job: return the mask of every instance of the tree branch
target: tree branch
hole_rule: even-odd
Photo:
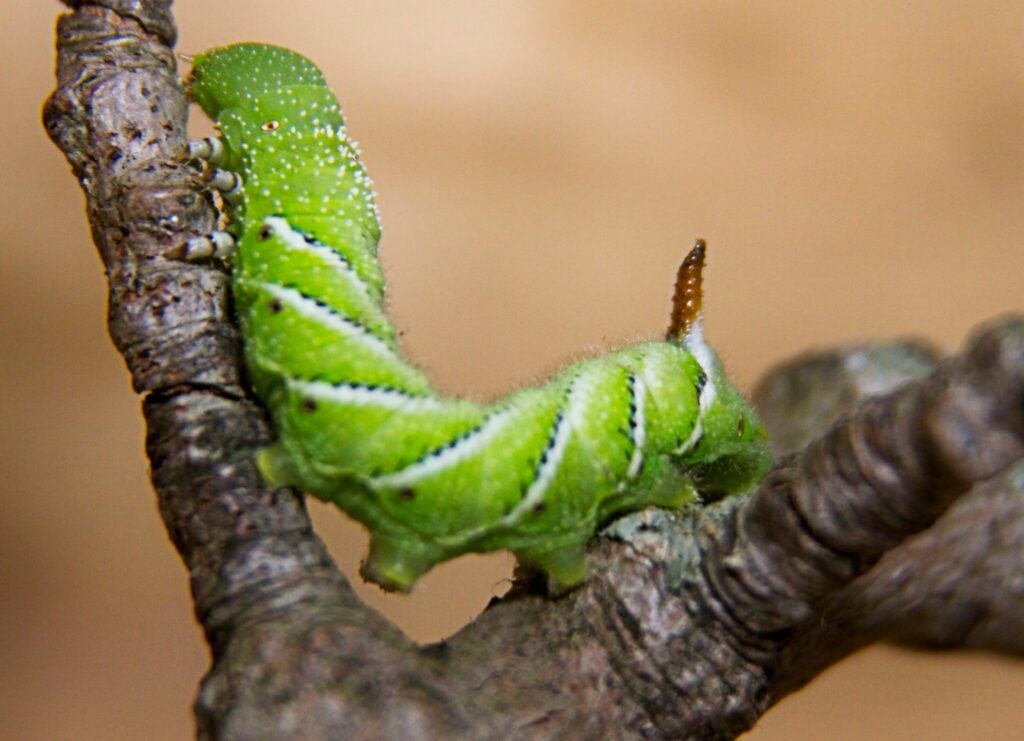
[[[74,6],[58,25],[58,86],[43,112],[47,129],[82,182],[95,241],[110,277],[109,328],[144,399],[152,477],[167,530],[189,570],[196,609],[214,656],[195,705],[201,738],[343,737],[728,738],[751,726],[769,706],[849,651],[883,637],[1020,652],[1021,557],[1024,525],[1024,319],[1009,319],[981,331],[960,355],[939,364],[923,349],[848,351],[781,369],[766,380],[759,395],[778,440],[790,452],[755,492],[705,509],[639,512],[616,521],[591,547],[591,580],[560,599],[546,598],[525,581],[446,643],[420,648],[357,599],[312,530],[299,493],[265,486],[253,465],[252,452],[270,439],[266,419],[243,385],[237,332],[231,322],[226,275],[214,266],[187,265],[163,257],[189,237],[211,231],[217,216],[183,159],[187,105],[173,66],[174,28],[167,1],[113,0]],[[919,379],[853,407],[861,396],[909,377]],[[825,419],[849,408],[851,413],[813,443]],[[853,370],[856,353],[878,355]]]
[[[1024,462],[1018,461],[962,495],[934,525],[885,553],[872,569],[829,597],[821,608],[819,622],[800,634],[787,650],[787,664],[794,657],[816,657],[799,668],[789,665],[782,692],[789,692],[850,651],[880,639],[898,640],[926,647],[983,649],[1024,656],[1024,581],[1020,576],[1024,567]],[[931,348],[909,343],[886,343],[802,356],[766,375],[755,392],[755,401],[771,427],[784,431],[772,439],[780,454],[798,450],[866,397],[907,380],[923,378],[937,368],[938,356]],[[1004,325],[993,324],[994,335],[980,339],[977,352],[990,352],[986,344],[1013,328],[1012,319]],[[1005,353],[1009,365],[1024,363],[1019,348],[1014,361],[1010,350]],[[1014,414],[1012,402],[1005,413]],[[1024,414],[1018,401],[1016,414]]]

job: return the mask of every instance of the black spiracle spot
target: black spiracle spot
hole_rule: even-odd
[[[415,497],[416,493],[414,488],[407,486],[398,489],[397,494],[398,498],[403,501],[412,501]]]
[[[264,224],[258,233],[258,237],[261,241],[265,241],[270,238],[273,234],[273,228],[268,224]]]
[[[706,374],[701,367],[698,371],[698,375],[695,382],[695,388],[696,396],[699,398],[706,384],[708,379]]]
[[[275,298],[269,301],[267,306],[270,313],[275,315],[280,313],[284,307],[282,302],[278,299]]]
[[[542,501],[536,504],[532,509],[532,514],[535,516],[540,516],[546,511],[547,507],[546,503]]]
[[[317,401],[315,399],[306,397],[302,400],[301,405],[303,411],[311,413],[316,411],[318,407]]]

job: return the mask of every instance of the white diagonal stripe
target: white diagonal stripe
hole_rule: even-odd
[[[643,448],[646,438],[645,400],[646,394],[646,386],[639,376],[632,375],[630,389],[634,408],[632,432],[633,453],[626,474],[626,479],[633,479],[639,472],[644,459]]]
[[[594,378],[585,371],[572,382],[566,403],[565,410],[558,422],[553,434],[546,443],[544,461],[523,498],[509,514],[502,518],[502,525],[508,527],[516,524],[537,505],[542,502],[563,460],[573,430],[581,426],[585,412],[587,399],[594,386]]]
[[[478,428],[454,444],[431,453],[426,457],[398,471],[372,478],[369,483],[376,488],[394,488],[408,486],[436,474],[461,462],[483,450],[515,417],[520,410],[517,406],[492,415]]]
[[[312,299],[295,289],[264,281],[246,281],[247,285],[251,285],[278,300],[304,317],[323,325],[327,328],[347,337],[354,339],[367,349],[390,360],[404,365],[404,362],[391,347],[360,325]]]
[[[338,272],[348,284],[354,287],[362,296],[371,301],[367,287],[354,270],[349,262],[339,253],[328,245],[315,241],[310,241],[298,230],[291,226],[285,218],[274,216],[265,218],[262,226],[271,228],[274,234],[281,237],[286,247],[292,250],[315,255],[324,261],[332,268]]]
[[[547,455],[536,476],[523,498],[510,513],[502,519],[502,525],[511,526],[517,523],[543,499],[555,475],[564,455],[572,430],[572,426],[568,413],[561,418],[555,431],[553,442],[546,449]]]
[[[682,455],[689,451],[699,440],[702,434],[702,426],[700,417],[698,417],[695,425],[686,441],[674,451],[673,451],[675,455]]]
[[[293,379],[286,379],[287,388],[312,399],[352,406],[369,407],[415,412],[429,410],[439,410],[445,406],[445,402],[435,397],[415,396],[396,389],[367,387],[348,384],[334,384],[322,381],[313,381]]]
[[[717,394],[714,379],[715,362],[714,353],[704,339],[702,329],[702,318],[699,318],[685,338],[684,347],[697,361],[705,375],[706,381],[699,398],[699,407],[701,416],[709,409]]]

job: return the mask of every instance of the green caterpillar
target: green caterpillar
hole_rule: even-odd
[[[743,491],[759,479],[771,463],[763,426],[729,380],[701,332],[701,274],[705,247],[699,242],[680,269],[668,340],[645,343],[573,365],[537,388],[522,389],[489,406],[437,394],[422,371],[401,358],[392,324],[383,307],[384,277],[376,257],[380,228],[371,183],[347,134],[338,102],[316,65],[293,51],[259,44],[236,44],[197,55],[188,84],[189,94],[215,122],[221,136],[193,143],[190,153],[225,168],[214,172],[210,184],[222,192],[231,231],[193,238],[185,248],[187,258],[233,255],[233,290],[251,383],[272,413],[279,439],[258,457],[262,473],[273,484],[294,486],[333,503],[370,529],[371,547],[362,575],[388,589],[408,590],[430,567],[464,553],[507,549],[568,587],[586,577],[585,544],[599,525],[615,514],[653,505],[671,506]]]

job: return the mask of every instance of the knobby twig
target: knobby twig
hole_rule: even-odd
[[[144,402],[152,476],[164,522],[190,573],[196,611],[214,659],[195,704],[202,738],[344,737],[361,738],[729,738],[751,726],[768,707],[845,654],[883,638],[1024,653],[1022,562],[1024,526],[1024,319],[1008,319],[981,330],[960,355],[940,363],[913,343],[861,348],[817,356],[778,370],[763,382],[758,397],[785,456],[756,492],[706,508],[669,513],[652,509],[617,520],[592,546],[590,581],[555,600],[521,583],[448,642],[420,648],[357,599],[313,532],[299,493],[266,487],[253,466],[252,451],[271,439],[265,417],[241,381],[238,336],[229,316],[227,276],[214,266],[185,264],[163,257],[189,237],[211,231],[217,215],[184,161],[186,106],[171,50],[175,35],[169,0],[106,0],[90,4],[74,2],[58,24],[58,84],[44,111],[45,126],[83,184],[93,236],[110,277],[109,328]],[[856,405],[870,391],[890,388],[909,378],[918,379]],[[853,412],[811,443],[832,416]]]

